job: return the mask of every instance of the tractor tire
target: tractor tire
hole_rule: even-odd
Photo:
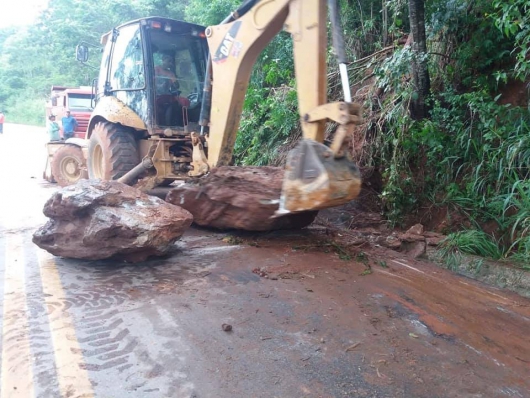
[[[81,179],[87,179],[88,175],[82,149],[74,145],[65,144],[54,153],[51,163],[52,178],[62,187],[74,184]]]
[[[122,126],[107,122],[98,122],[95,126],[89,142],[88,151],[88,174],[91,179],[114,180],[118,179],[131,170],[140,163],[140,159],[135,138]]]

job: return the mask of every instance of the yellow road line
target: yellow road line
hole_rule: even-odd
[[[93,388],[88,376],[88,372],[84,367],[84,359],[76,335],[74,323],[68,311],[56,307],[54,312],[52,303],[63,300],[65,296],[56,264],[54,258],[42,250],[38,250],[38,258],[45,303],[48,310],[48,315],[53,345],[58,383],[62,397],[68,397],[89,398],[94,396]]]
[[[25,284],[25,266],[22,237],[18,235],[7,235],[4,282],[2,348],[1,385],[2,397],[34,397],[33,372],[33,358],[31,354],[29,334],[28,313]]]

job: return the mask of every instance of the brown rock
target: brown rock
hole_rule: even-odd
[[[402,245],[402,251],[404,252],[408,255],[414,258],[418,258],[424,255],[426,251],[426,245],[425,241],[417,241],[413,242],[403,242]]]
[[[424,231],[424,228],[422,224],[416,224],[414,225],[406,231],[406,234],[417,235],[423,235]]]
[[[401,245],[401,240],[396,237],[397,236],[390,235],[388,236],[381,236],[377,237],[376,242],[377,243],[385,247],[387,247],[396,250],[400,249]]]
[[[271,218],[278,208],[278,204],[269,204],[270,201],[277,201],[280,197],[283,175],[283,169],[275,167],[242,167],[224,166],[212,170],[208,176],[202,178],[195,183],[182,184],[169,192],[166,201],[182,207],[192,213],[196,224],[221,229],[238,229],[250,231],[263,231],[283,229],[298,229],[308,226],[317,215],[318,211],[291,214],[275,218]]]
[[[151,256],[166,254],[174,243],[192,223],[192,215],[183,209],[165,202],[161,199],[149,196],[132,187],[114,181],[82,180],[75,185],[68,186],[53,194],[44,207],[44,214],[51,219],[33,235],[33,243],[55,255],[64,257],[94,260],[113,258],[133,262],[142,261]]]
[[[410,242],[425,241],[425,237],[423,235],[419,235],[413,234],[407,232],[403,234],[401,234],[399,235],[399,239],[406,242]]]
[[[446,236],[442,234],[437,232],[430,231],[426,231],[422,234],[427,238],[432,237],[444,237]]]
[[[442,240],[444,240],[446,236],[442,235],[437,235],[439,236],[427,237],[426,238],[426,243],[430,246],[438,246]]]

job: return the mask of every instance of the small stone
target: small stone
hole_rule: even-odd
[[[422,235],[412,234],[407,232],[398,236],[399,238],[400,239],[405,242],[412,242],[425,241],[425,237]]]
[[[443,235],[437,235],[439,236],[426,237],[426,243],[430,246],[438,246],[442,240],[443,240],[447,237]]]
[[[388,236],[378,236],[376,239],[376,243],[377,243],[385,247],[387,247],[396,250],[400,248],[401,246],[401,240],[396,237],[397,236],[390,235]]]
[[[424,231],[424,227],[423,225],[418,223],[418,224],[413,225],[406,233],[408,234],[419,235],[423,235]]]
[[[403,251],[408,255],[414,258],[419,258],[423,256],[425,254],[426,250],[426,242],[417,241],[415,242],[407,243],[403,245]]]
[[[222,330],[226,332],[228,332],[232,331],[232,325],[228,324],[222,324]]]

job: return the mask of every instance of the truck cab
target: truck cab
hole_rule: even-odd
[[[89,122],[93,108],[93,101],[92,88],[89,86],[74,87],[56,86],[52,86],[49,102],[46,107],[46,113],[47,119],[50,115],[54,114],[60,125],[61,120],[66,114],[67,110],[77,120],[78,125],[74,133],[74,138],[85,138]]]

